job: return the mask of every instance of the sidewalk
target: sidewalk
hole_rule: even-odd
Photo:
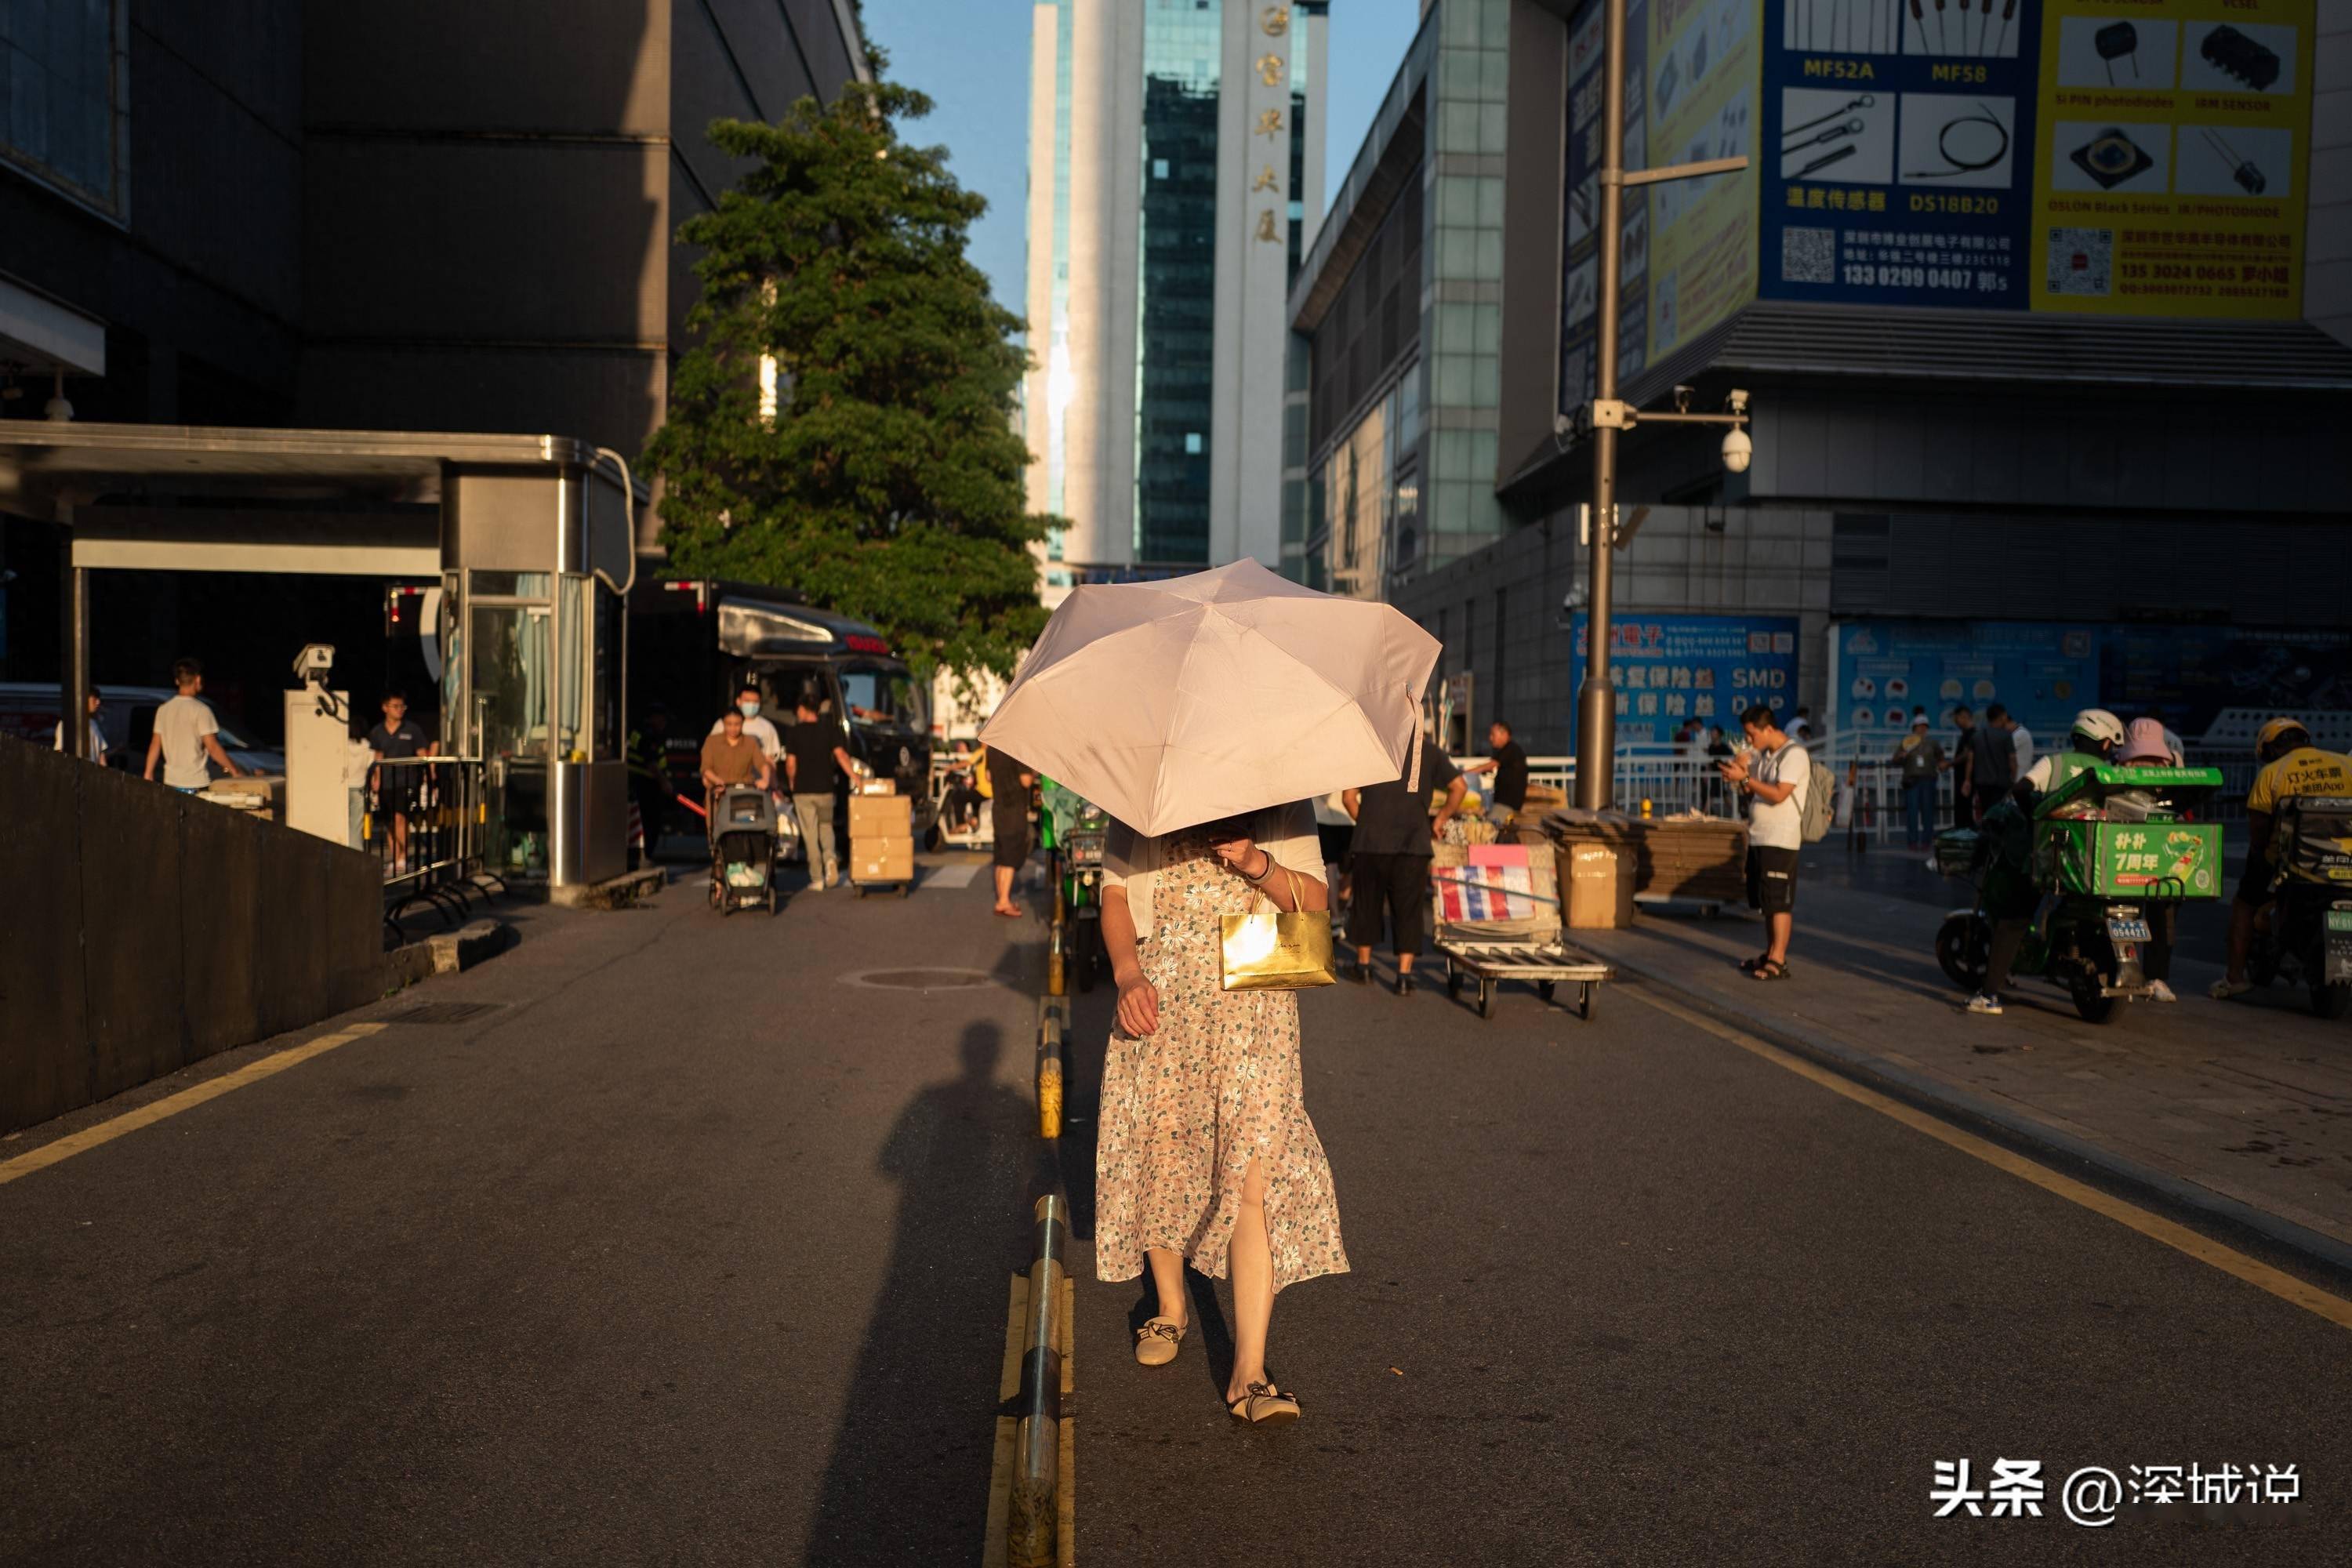
[[[1643,913],[1630,931],[1576,932],[1580,943],[1696,1006],[1832,1061],[1847,1071],[2066,1154],[2340,1266],[2352,1268],[2352,1029],[2311,1016],[2302,992],[2277,988],[2236,1004],[2211,1003],[2203,992],[2221,971],[2217,954],[2176,957],[2177,1005],[2132,1004],[2104,1027],[2082,1022],[2061,989],[2040,981],[2015,985],[2004,1016],[1970,1017],[1933,957],[1933,938],[1945,910],[1914,899],[1809,881],[1801,889],[1789,979],[1756,983],[1735,966],[1762,947],[1759,923],[1749,914],[1713,919]]]

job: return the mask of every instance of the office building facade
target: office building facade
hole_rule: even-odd
[[[584,438],[634,458],[667,416],[668,384],[697,285],[676,226],[713,205],[739,172],[704,135],[715,117],[779,120],[802,97],[829,100],[870,72],[850,0],[504,0],[491,7],[434,0],[383,7],[315,0],[251,0],[226,21],[205,6],[0,4],[0,419],[40,419],[59,390],[79,421],[546,434]],[[253,684],[252,713],[267,716],[289,652],[219,603],[220,582],[100,574],[95,678],[151,682],[176,653],[205,647],[217,694]],[[0,676],[50,679],[58,667],[58,530],[6,515],[1,495]],[[640,555],[658,555],[656,511],[638,509]],[[379,595],[372,584],[338,613],[363,622]],[[314,605],[340,591],[322,579],[308,590]]]
[[[2228,736],[2257,710],[2342,711],[2352,690],[2352,614],[2336,586],[2352,569],[2344,420],[2352,405],[2343,117],[2347,16],[2307,0],[2263,0],[2252,16],[2281,69],[2259,83],[2228,76],[2202,47],[2219,24],[2189,0],[2147,0],[2136,26],[2171,49],[2158,79],[2132,88],[2140,154],[2103,165],[2120,102],[2071,13],[2042,8],[1969,61],[1909,24],[1832,39],[1762,0],[1630,5],[1625,132],[1628,168],[1746,155],[1748,170],[1629,193],[1621,233],[1620,396],[1642,408],[1723,409],[1734,387],[1750,395],[1752,461],[1727,472],[1716,431],[1643,425],[1621,442],[1613,604],[1620,740],[1664,742],[1685,721],[1723,724],[1748,697],[1811,710],[1866,750],[1892,747],[1914,708],[2000,700],[2058,729],[2086,700],[2165,712],[2184,734]],[[1602,40],[1600,0],[1435,0],[1291,293],[1311,366],[1309,476],[1321,499],[1307,561],[1323,586],[1394,602],[1446,645],[1439,672],[1471,695],[1457,740],[1500,713],[1538,750],[1567,748],[1586,643],[1591,447]],[[1446,106],[1498,82],[1501,98],[1481,120]],[[1873,103],[1825,116],[1867,68]],[[1963,109],[1937,89],[1958,72],[1981,88]],[[2257,153],[2231,125],[2272,125]],[[1499,52],[1494,78],[1465,62]]]
[[[1049,0],[1034,6],[1026,296],[1034,366],[1024,388],[1032,508],[1067,520],[1048,548],[1047,587],[1094,573],[1221,563],[1247,555],[1280,565],[1289,345],[1285,295],[1320,214],[1325,4],[1255,0]]]

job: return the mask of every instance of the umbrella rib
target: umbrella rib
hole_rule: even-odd
[[[1170,760],[1175,749],[1172,745],[1163,744],[1155,769],[1149,801],[1149,814],[1156,819],[1164,794]],[[1171,687],[1181,702],[1185,679],[1199,644],[1196,637],[1187,640]]]

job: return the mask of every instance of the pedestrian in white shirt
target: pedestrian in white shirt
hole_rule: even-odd
[[[107,742],[99,720],[101,705],[101,694],[94,686],[87,691],[87,711],[89,722],[89,760],[103,764],[106,759]],[[62,718],[55,728],[53,749],[61,752],[66,750],[66,726]]]
[[[756,682],[746,681],[739,692],[735,710],[744,717],[743,734],[757,743],[772,766],[782,761],[783,748],[781,734],[772,722],[761,715],[761,694]],[[724,714],[711,725],[710,734],[721,734],[724,725]]]
[[[1759,703],[1740,715],[1749,751],[1717,766],[1723,780],[1748,802],[1749,840],[1747,866],[1749,900],[1766,918],[1769,947],[1757,958],[1742,961],[1741,967],[1759,981],[1784,979],[1793,925],[1794,889],[1803,837],[1803,817],[1811,785],[1811,760],[1806,749],[1780,729],[1772,710]]]
[[[2014,753],[2014,762],[2011,778],[2023,779],[2033,766],[2036,757],[2035,741],[2032,731],[2021,722],[2013,722],[2011,728],[2011,740]]]
[[[217,738],[218,725],[210,707],[199,698],[204,686],[201,667],[196,659],[184,658],[174,663],[173,673],[177,694],[157,710],[142,776],[154,780],[160,764],[167,786],[189,794],[207,788],[211,781],[207,761],[221,767],[229,776],[239,776],[241,772],[223,749]]]

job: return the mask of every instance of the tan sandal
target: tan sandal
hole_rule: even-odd
[[[1300,1418],[1301,1411],[1296,1397],[1267,1384],[1252,1383],[1242,1398],[1229,1403],[1229,1413],[1235,1418],[1255,1426],[1277,1426],[1289,1424]]]
[[[1187,1323],[1161,1316],[1155,1316],[1136,1331],[1136,1359],[1141,1365],[1157,1366],[1168,1364],[1176,1358],[1188,1328]]]

